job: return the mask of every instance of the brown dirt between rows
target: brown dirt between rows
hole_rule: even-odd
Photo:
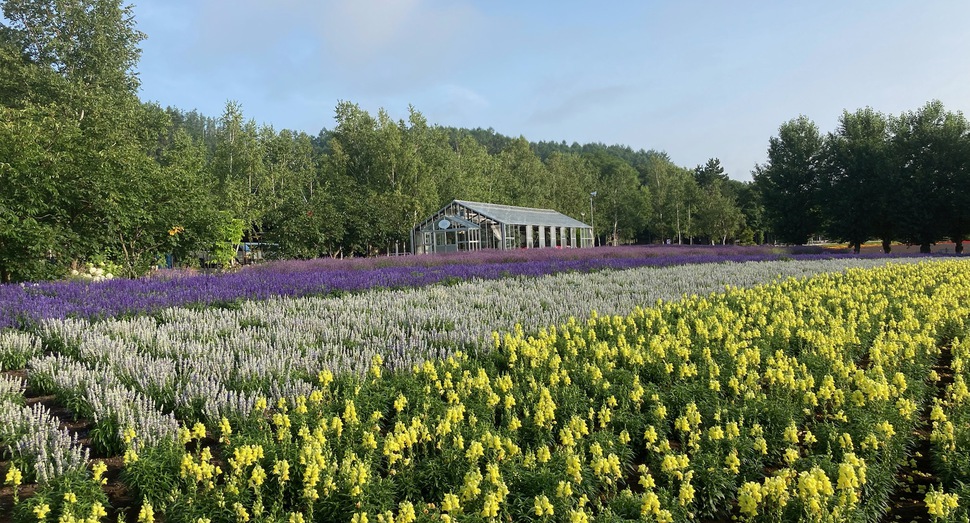
[[[930,437],[932,426],[930,419],[931,404],[927,401],[914,431],[916,438],[916,445],[912,451],[910,459],[915,460],[915,467],[905,464],[897,471],[898,486],[891,498],[890,508],[881,520],[884,522],[931,522],[924,500],[925,489],[940,482],[933,472],[934,465],[931,459],[932,451]],[[948,346],[943,346],[941,355],[933,369],[940,378],[936,383],[935,397],[942,398],[948,385],[954,383],[954,376],[952,368],[952,352]],[[908,492],[904,489],[909,485],[917,492]]]

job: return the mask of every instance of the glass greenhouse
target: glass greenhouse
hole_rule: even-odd
[[[454,200],[416,226],[411,233],[412,253],[417,254],[474,251],[482,249],[508,249],[531,248],[576,248],[593,246],[593,232],[591,226],[552,210],[520,207],[458,200]]]

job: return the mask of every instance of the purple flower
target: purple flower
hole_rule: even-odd
[[[797,254],[793,250],[755,246],[675,246],[604,247],[591,249],[533,249],[509,251],[485,250],[476,252],[438,255],[349,259],[318,259],[306,261],[282,261],[244,268],[236,272],[221,274],[191,274],[135,279],[115,279],[101,282],[65,281],[0,285],[0,328],[31,328],[46,318],[75,317],[89,319],[150,314],[168,307],[196,305],[202,307],[220,306],[235,307],[240,301],[264,299],[276,296],[296,297],[361,291],[373,288],[421,287],[437,283],[473,279],[494,279],[513,276],[538,276],[556,273],[623,269],[646,266],[665,266],[699,263],[762,261],[787,258],[822,259],[851,256],[844,251],[817,249]]]

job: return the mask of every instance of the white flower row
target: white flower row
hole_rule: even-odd
[[[71,472],[84,470],[90,453],[67,430],[60,427],[60,423],[41,403],[25,406],[14,400],[14,394],[22,394],[25,386],[20,379],[7,376],[0,376],[0,449],[5,448],[15,458],[21,458],[30,464],[38,482],[45,483],[54,478]]]
[[[109,272],[103,267],[90,264],[81,270],[73,269],[69,272],[69,277],[75,279],[87,280],[97,282],[113,279],[115,277],[113,273]]]
[[[0,375],[0,400],[20,398],[25,390],[25,385],[22,379],[12,376]]]
[[[97,364],[90,367],[79,361],[60,355],[50,355],[33,359],[29,366],[30,379],[36,383],[50,385],[61,399],[70,398],[76,408],[80,407],[87,411],[81,413],[92,416],[94,424],[107,423],[115,428],[120,441],[126,429],[134,429],[142,442],[150,444],[175,435],[179,425],[171,413],[164,413],[155,399],[126,386],[120,381],[121,370],[105,365]]]
[[[0,331],[0,371],[22,369],[26,362],[31,358],[42,354],[42,340],[38,337],[32,334],[19,331],[10,330],[6,331]]]

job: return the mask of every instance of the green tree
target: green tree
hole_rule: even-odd
[[[377,144],[386,169],[390,172],[388,189],[383,193],[384,205],[388,212],[389,232],[384,240],[385,250],[398,250],[410,240],[410,229],[422,218],[440,207],[438,192],[438,179],[449,167],[446,157],[447,146],[445,134],[429,126],[423,115],[410,106],[407,121],[394,122],[382,110],[378,119],[379,140]]]
[[[215,201],[214,183],[207,169],[207,151],[202,139],[194,140],[186,130],[181,128],[174,131],[169,142],[159,153],[158,161],[161,168],[155,201],[145,202],[156,218],[159,227],[166,228],[165,234],[160,234],[160,243],[155,251],[173,255],[172,264],[194,264],[198,255],[212,249],[221,236],[219,224],[222,220]]]
[[[547,174],[544,164],[532,150],[529,142],[523,136],[509,142],[506,146],[496,157],[496,170],[492,173],[491,188],[490,193],[494,196],[489,200],[495,203],[544,208],[552,206],[551,194],[545,190]]]
[[[729,238],[736,238],[744,228],[744,217],[734,198],[725,190],[720,183],[713,183],[707,190],[702,191],[703,195],[699,200],[695,218],[697,231],[701,235],[710,238],[712,244],[718,241],[722,244],[726,244]]]
[[[548,175],[545,185],[545,189],[548,193],[547,199],[550,203],[550,207],[571,217],[589,224],[589,195],[597,185],[598,173],[588,160],[577,154],[553,152],[545,162]]]
[[[450,170],[449,155],[445,134],[429,126],[423,116],[411,107],[407,121],[394,121],[382,108],[374,118],[355,104],[340,102],[335,110],[337,125],[330,135],[328,166],[339,186],[345,190],[340,207],[348,210],[344,231],[345,245],[350,252],[369,254],[401,247],[409,242],[411,226],[441,204],[438,187],[441,179],[454,180],[456,175],[443,173]]]
[[[271,186],[272,202],[264,219],[264,240],[275,245],[272,251],[277,257],[310,258],[339,252],[343,238],[344,217],[338,208],[340,191],[335,190],[333,177],[322,161],[321,152],[314,149],[312,141],[308,135],[285,130],[265,141],[266,164]]]
[[[123,6],[119,0],[5,0],[2,9],[5,22],[0,27],[4,39],[20,50],[26,61],[46,71],[51,71],[67,81],[73,88],[67,92],[57,91],[57,98],[67,96],[82,103],[75,107],[78,118],[83,118],[85,110],[82,100],[103,94],[136,93],[138,80],[134,70],[140,56],[139,44],[146,36],[136,29],[131,5]]]
[[[856,253],[860,252],[861,244],[872,237],[882,238],[884,251],[889,252],[892,239],[897,235],[900,203],[898,199],[899,185],[889,146],[889,119],[869,107],[852,113],[844,111],[835,132],[828,135],[821,165],[821,199],[827,234],[831,239],[848,242]]]
[[[772,137],[769,142],[767,164],[756,166],[753,175],[755,183],[759,189],[766,216],[778,241],[799,245],[805,244],[812,235],[822,231],[818,204],[819,164],[824,141],[816,125],[804,115],[782,124],[777,137]]]
[[[34,142],[35,147],[11,148],[4,161],[5,177],[11,181],[1,196],[9,202],[5,245],[20,252],[6,255],[6,264],[15,259],[21,260],[20,274],[38,275],[37,253],[45,249],[49,275],[86,259],[105,257],[119,261],[133,260],[132,250],[136,245],[159,244],[153,236],[167,233],[145,209],[147,201],[160,196],[153,182],[158,178],[158,166],[154,159],[160,134],[167,123],[159,108],[141,103],[136,97],[137,76],[132,72],[139,55],[138,43],[145,36],[136,30],[130,8],[109,0],[18,1],[3,3],[4,24],[0,28],[0,51],[5,81],[0,81],[0,100],[4,106],[3,123],[10,144]],[[45,195],[43,204],[26,206],[13,203],[16,198],[36,202],[36,195]],[[23,235],[32,235],[37,244],[26,249]],[[3,270],[8,280],[17,271],[9,266]]]
[[[967,230],[966,213],[958,208],[962,204],[953,202],[963,196],[953,191],[961,186],[966,187],[965,177],[967,170],[965,146],[968,125],[962,114],[947,112],[940,101],[931,101],[916,111],[904,113],[896,120],[894,128],[893,147],[896,161],[901,173],[901,191],[905,198],[903,210],[903,239],[910,243],[920,245],[920,252],[929,254],[932,244],[947,236],[961,240],[959,246],[962,251],[962,240]]]
[[[215,190],[222,208],[244,223],[244,237],[252,241],[258,240],[262,225],[265,203],[260,199],[265,188],[266,182],[263,160],[265,155],[255,121],[245,121],[241,105],[234,101],[228,101],[216,132],[216,146],[211,169],[216,182]]]
[[[74,142],[80,132],[76,125],[63,125],[59,114],[51,108],[33,107],[22,109],[0,107],[0,217],[0,281],[5,282],[58,277],[63,270],[63,264],[50,263],[69,256],[63,247],[73,241],[73,235],[66,212],[59,204],[71,189],[61,184],[67,179],[56,166],[70,163],[70,157],[65,151],[68,145]]]
[[[753,182],[745,182],[730,180],[729,185],[736,196],[736,201],[743,217],[744,227],[738,236],[739,242],[760,244],[764,242],[767,225],[764,215],[764,210],[760,198],[760,193]]]
[[[966,203],[964,195],[970,194],[970,126],[961,112],[947,112],[942,127],[938,130],[937,147],[940,174],[943,178],[940,196],[943,200],[942,205],[942,225],[944,233],[955,245],[955,252],[963,253],[963,242],[970,230],[970,207]]]
[[[651,211],[650,205],[649,190],[640,185],[637,171],[627,163],[602,151],[597,151],[586,156],[588,160],[599,173],[596,181],[594,202],[596,223],[593,224],[598,237],[607,239],[603,243],[611,245],[619,245],[633,240],[644,224]]]
[[[286,192],[278,207],[269,212],[267,219],[267,240],[276,245],[275,250],[281,257],[309,259],[324,255],[332,256],[340,251],[344,234],[343,230],[344,220],[336,205],[332,192],[326,184],[309,184]]]
[[[671,208],[673,231],[673,236],[677,238],[677,243],[682,244],[685,240],[689,243],[693,243],[693,237],[701,232],[699,228],[698,214],[704,207],[704,201],[710,190],[706,192],[699,186],[689,169],[678,168],[671,173],[669,198],[668,203]]]
[[[654,151],[648,151],[639,163],[639,171],[641,185],[648,187],[652,201],[651,232],[654,237],[663,241],[677,237],[682,230],[679,226],[679,210],[683,208],[686,225],[686,213],[687,207],[681,199],[683,170],[672,162],[666,153]]]
[[[728,181],[729,177],[725,172],[718,158],[710,158],[704,166],[699,165],[693,170],[694,177],[699,187],[705,189],[718,184],[722,184]]]
[[[496,157],[489,154],[487,148],[476,140],[471,134],[461,133],[452,138],[452,147],[454,154],[456,167],[455,176],[446,176],[447,183],[439,185],[440,200],[443,204],[455,198],[474,201],[493,202],[495,182],[498,170]]]

